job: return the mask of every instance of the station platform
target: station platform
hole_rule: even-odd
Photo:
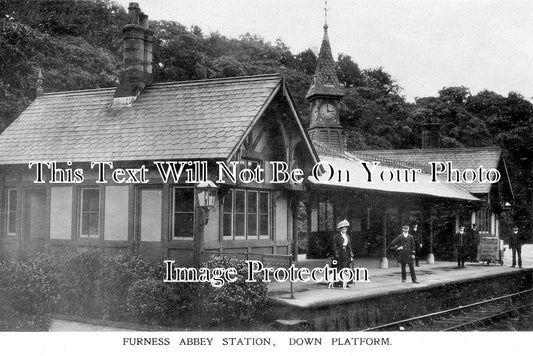
[[[531,286],[533,275],[533,245],[524,245],[523,250],[523,268],[511,268],[511,256],[508,250],[504,255],[503,265],[478,262],[467,262],[464,269],[457,269],[457,262],[445,261],[437,261],[433,264],[428,264],[424,261],[420,261],[420,267],[415,267],[418,284],[412,284],[407,268],[407,281],[402,284],[400,267],[395,260],[389,260],[389,269],[379,269],[379,259],[355,259],[354,268],[368,268],[370,282],[356,282],[347,289],[338,288],[328,289],[327,283],[301,282],[293,283],[294,298],[291,298],[289,282],[273,282],[269,284],[269,295],[275,318],[285,320],[299,320],[306,321],[312,330],[356,330],[403,318],[407,318],[481,300],[485,298],[515,292]],[[329,260],[315,260],[297,264],[298,267],[323,267]]]

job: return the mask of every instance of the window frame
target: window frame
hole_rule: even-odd
[[[172,186],[171,214],[171,231],[169,235],[171,241],[190,241],[194,240],[196,221],[196,209],[197,205],[196,198],[196,189],[191,186]],[[192,236],[175,236],[176,210],[176,193],[177,189],[187,189],[192,190],[193,196],[192,194],[193,202],[193,208],[192,212],[187,212],[183,211],[177,212],[183,214],[192,214]]]
[[[491,218],[492,212],[489,206],[483,206],[478,210],[476,212],[475,217],[476,221],[475,222],[477,226],[478,230],[480,234],[490,234],[491,232]]]
[[[6,208],[5,225],[5,230],[6,236],[12,237],[17,235],[17,226],[18,218],[17,214],[19,201],[19,194],[17,188],[6,188],[5,193],[6,191],[5,210]],[[11,207],[11,192],[15,192],[16,196],[16,200],[14,210],[10,209]],[[14,232],[9,231],[10,223],[10,218],[12,213],[14,213]]]
[[[224,198],[224,202],[222,208],[222,232],[221,234],[222,240],[228,241],[245,240],[262,240],[271,239],[272,235],[272,229],[271,225],[272,217],[272,208],[271,191],[267,190],[258,189],[230,188]],[[237,235],[236,230],[238,214],[244,216],[244,235]],[[244,195],[244,212],[236,212],[237,193],[240,192]],[[261,216],[267,216],[267,234],[261,234]],[[250,234],[250,216],[255,215],[255,226],[256,234]],[[250,196],[255,195],[255,212],[250,213]],[[261,197],[266,195],[267,200],[266,205],[266,213],[261,211]],[[230,235],[225,234],[226,224],[227,220],[231,222]],[[231,199],[231,212],[226,211],[227,198]],[[230,218],[229,220],[226,218],[229,214]]]
[[[335,207],[332,201],[327,197],[323,195],[319,195],[316,202],[317,218],[317,232],[335,232]]]
[[[101,215],[103,211],[102,201],[102,193],[100,187],[92,187],[89,186],[85,187],[80,187],[79,192],[79,202],[78,206],[79,210],[77,216],[78,214],[78,235],[80,238],[95,239],[100,239],[102,232],[101,230],[102,226],[102,219]],[[84,191],[89,190],[98,191],[98,210],[96,213],[98,224],[97,231],[97,235],[88,234],[84,234],[83,231],[84,224],[83,223],[83,216],[84,212],[83,208],[84,196]],[[95,214],[94,210],[87,213]]]

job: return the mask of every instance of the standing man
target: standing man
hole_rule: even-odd
[[[469,251],[470,256],[469,256],[471,261],[479,261],[478,254],[478,246],[480,241],[480,237],[479,232],[475,223],[473,223],[470,232],[470,239],[469,237],[470,245]]]
[[[401,265],[402,281],[403,284],[406,280],[406,263],[409,267],[412,282],[418,284],[419,282],[417,281],[414,269],[415,249],[415,242],[413,236],[409,232],[409,225],[403,225],[402,230],[402,234],[398,235],[391,243],[390,245],[395,247],[398,255],[398,261]]]
[[[522,268],[521,250],[522,244],[524,244],[526,240],[524,236],[524,235],[519,233],[519,228],[515,225],[511,234],[510,241],[509,245],[512,250],[512,266],[510,267],[515,267],[516,263],[516,255],[518,255],[518,264],[519,268]]]
[[[421,232],[418,228],[418,222],[415,222],[412,226],[411,232],[410,232],[414,239],[415,245],[415,263],[416,267],[419,267],[419,263],[420,251],[422,247],[422,236]]]
[[[458,267],[456,268],[465,268],[464,264],[465,256],[466,252],[467,254],[467,248],[468,244],[467,237],[465,233],[465,228],[464,226],[460,226],[459,232],[455,235],[455,240],[454,238],[455,246],[457,251]]]

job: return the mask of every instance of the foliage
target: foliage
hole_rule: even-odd
[[[41,0],[2,0],[2,12],[0,16],[14,22],[26,24],[37,31],[55,36],[70,36],[81,37],[91,44],[100,46],[113,51],[118,51],[121,39],[121,28],[127,20],[126,10],[121,6],[110,0],[79,0],[75,1]]]
[[[148,264],[136,256],[126,255],[110,255],[103,258],[101,267],[100,278],[100,286],[101,290],[99,294],[102,301],[104,317],[117,320],[127,314],[127,309],[126,304],[128,288],[136,282],[153,276],[155,267]]]
[[[29,262],[21,262],[19,263],[4,263],[0,264],[0,299],[2,302],[0,308],[0,331],[47,331],[50,325],[51,319],[51,313],[52,295],[49,282],[45,275]]]
[[[101,298],[99,298],[101,272],[103,263],[101,254],[96,251],[87,251],[72,256],[61,263],[61,269],[57,277],[59,292],[59,299],[57,303],[58,311],[62,313],[90,317],[98,317],[103,315],[104,306]]]
[[[107,255],[95,250],[78,253],[64,251],[47,254],[42,253],[35,256],[31,261],[32,265],[44,275],[48,282],[53,300],[54,310],[59,313],[72,314],[80,316],[119,319],[126,315],[126,295],[128,287],[138,280],[148,278],[155,278],[160,275],[157,267],[146,263],[137,256],[127,255]]]
[[[248,272],[246,262],[237,259],[221,256],[204,263],[202,267],[206,267],[210,269],[219,268],[235,268],[238,278],[235,282],[229,283],[225,283],[222,287],[217,288],[208,283],[204,284],[200,292],[201,297],[201,309],[204,313],[203,318],[209,326],[220,326],[241,327],[250,324],[252,321],[260,319],[265,313],[267,305],[267,285],[259,274],[255,277],[258,282],[246,282]]]
[[[138,322],[152,325],[167,326],[187,326],[195,316],[194,311],[197,294],[197,286],[192,283],[166,283],[159,279],[143,279],[135,281],[127,290],[127,310],[131,317]]]
[[[18,323],[5,326],[6,329],[23,328],[22,323],[37,310],[46,311],[48,319],[51,311],[80,317],[101,318],[126,321],[132,321],[154,325],[177,327],[203,326],[208,327],[239,327],[261,318],[267,306],[267,286],[258,275],[256,284],[246,282],[246,265],[243,261],[224,257],[215,259],[204,264],[206,268],[234,267],[238,274],[238,280],[233,283],[227,283],[221,288],[212,287],[211,284],[201,285],[197,283],[163,283],[164,269],[161,264],[151,265],[133,255],[110,255],[94,250],[77,253],[65,251],[49,254],[39,254],[30,261],[24,263],[22,271],[8,270],[4,268],[0,285],[0,294],[22,305],[10,303],[0,311],[8,319],[17,317]],[[36,293],[42,293],[35,297],[30,292],[24,299],[19,296],[30,288]],[[21,282],[29,275],[34,279],[31,284]],[[40,299],[46,301],[46,308],[39,304]],[[12,281],[8,286],[4,288],[8,280]],[[42,297],[43,290],[47,298]],[[4,291],[12,293],[8,295]]]
[[[35,97],[38,70],[41,69],[44,79],[44,87],[46,91],[59,91],[83,89],[112,86],[116,84],[118,76],[118,57],[105,49],[93,46],[81,37],[66,36],[62,37],[56,37],[37,31],[26,25],[15,22],[0,22],[0,46],[2,50],[0,54],[0,93],[0,130],[4,129]]]

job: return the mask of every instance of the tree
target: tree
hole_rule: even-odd
[[[341,83],[347,88],[364,85],[364,79],[358,66],[352,59],[349,55],[339,54],[337,62],[337,75]]]
[[[513,187],[515,198],[512,214],[509,218],[508,224],[518,224],[528,228],[533,227],[533,164],[532,160],[533,154],[533,105],[517,93],[510,92],[507,97],[485,90],[467,99],[466,107],[487,123],[490,133],[490,143],[504,148],[504,156]]]
[[[86,0],[68,1],[46,0],[1,0],[3,13],[0,13],[0,18],[6,18],[13,21],[25,24],[34,29],[55,36],[72,36],[81,37],[94,46],[103,47],[112,51],[118,51],[121,43],[121,28],[127,21],[128,15],[123,7],[110,0]]]
[[[307,75],[312,76],[314,75],[317,63],[317,57],[315,53],[310,49],[308,49],[300,53],[295,56],[295,61],[294,68],[302,72]]]
[[[2,75],[0,79],[0,129],[5,128],[35,97],[35,92],[38,69],[42,70],[44,78],[44,86],[46,91],[60,91],[115,86],[118,79],[118,69],[119,60],[116,55],[102,48],[94,47],[82,38],[70,36],[55,37],[38,31],[18,22],[9,21],[0,24],[0,71]]]
[[[466,105],[470,98],[470,94],[468,89],[464,87],[446,87],[439,91],[439,97],[416,98],[416,108],[423,108],[430,111],[432,117],[441,122],[441,145],[444,147],[465,147],[486,146],[490,144],[490,138],[489,129],[486,121],[481,119],[471,112],[467,110]]]
[[[172,21],[153,21],[150,28],[155,31],[153,49],[153,61],[156,65],[154,68],[154,81],[168,81],[189,80],[204,79],[212,76],[212,65],[205,54],[204,41],[203,37],[195,34],[189,31],[179,23]]]
[[[392,78],[390,74],[384,71],[385,70],[381,67],[364,70],[363,73],[367,81],[367,85],[373,87],[382,91],[388,94],[398,94],[401,88],[399,86]]]

